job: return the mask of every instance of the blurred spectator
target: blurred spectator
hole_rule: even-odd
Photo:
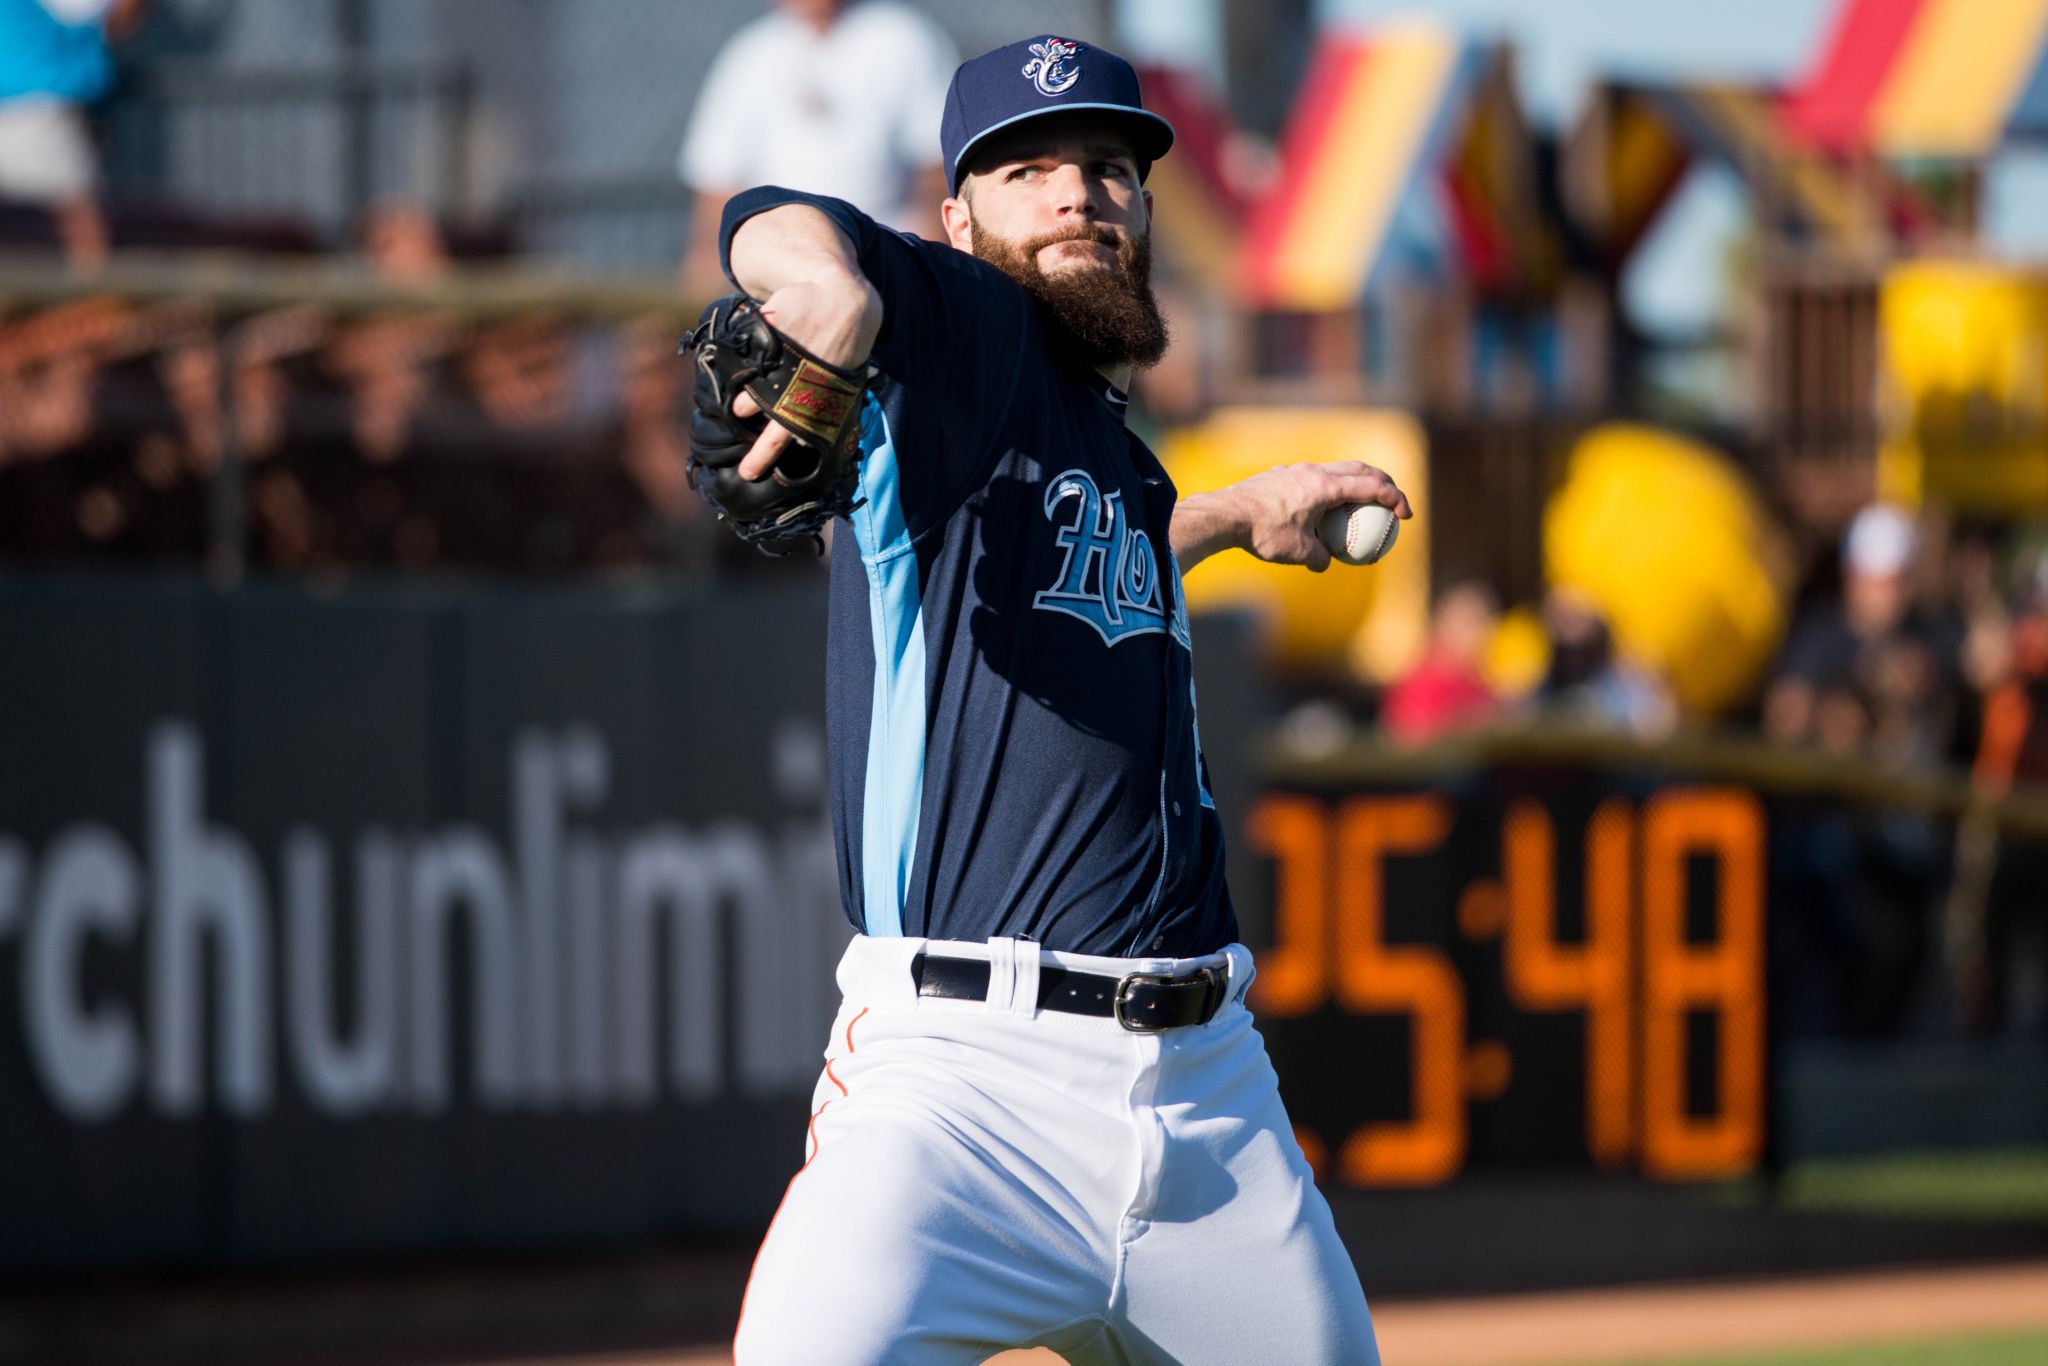
[[[426,286],[444,278],[450,259],[444,232],[432,212],[424,206],[404,200],[386,200],[371,204],[364,213],[359,232],[362,253],[373,271],[380,277],[397,285]]]
[[[1842,595],[1796,625],[1764,702],[1763,722],[1770,739],[1790,743],[1819,743],[1837,751],[1856,752],[1902,764],[1937,760],[1946,746],[1958,688],[1956,665],[1962,636],[1956,622],[1914,610],[1912,578],[1919,552],[1919,530],[1909,513],[1882,503],[1865,508],[1851,523],[1842,548]]]
[[[959,57],[946,36],[926,15],[896,0],[775,0],[774,11],[741,29],[720,52],[701,88],[678,160],[683,181],[696,193],[691,239],[683,266],[685,294],[702,299],[727,292],[717,261],[716,232],[724,200],[753,184],[774,184],[846,199],[890,226],[935,237],[938,204],[947,192],[936,140],[947,87]]]
[[[1969,767],[1974,760],[1983,723],[1982,706],[2009,630],[2008,605],[2001,590],[1995,532],[1989,527],[1956,528],[1951,538],[1938,586],[1947,610],[1956,620],[1957,672],[1962,685],[1955,690],[1956,708],[1944,762],[1950,766]]]
[[[150,0],[0,0],[0,195],[42,205],[52,214],[65,258],[75,269],[90,270],[104,263],[108,249],[107,225],[97,198],[98,162],[82,109],[105,93],[113,79],[109,42],[127,37],[142,23]]]
[[[1448,731],[1478,725],[1496,716],[1498,701],[1481,673],[1485,652],[1499,617],[1499,604],[1490,587],[1473,581],[1455,584],[1442,595],[1433,613],[1430,638],[1423,657],[1412,671],[1388,687],[1382,699],[1380,718],[1387,735],[1399,743],[1422,743]]]
[[[374,464],[390,464],[399,460],[413,440],[414,424],[434,389],[435,369],[457,350],[467,332],[442,315],[396,312],[361,320],[341,328],[327,343],[327,368],[349,388],[357,456]],[[444,277],[449,263],[445,239],[431,212],[405,201],[384,201],[369,207],[359,227],[360,251],[375,275],[396,285],[423,289]]]
[[[1551,645],[1550,666],[1536,693],[1537,706],[1550,715],[1626,730],[1646,738],[1669,734],[1677,718],[1676,701],[1651,673],[1621,658],[1613,648],[1610,628],[1591,599],[1570,589],[1555,588],[1546,597],[1542,614]]]
[[[1980,838],[1989,876],[1960,907],[1952,907],[1950,928],[1964,1028],[1974,1034],[1990,1034],[2011,1021],[2020,981],[2048,979],[2048,842],[2009,835],[1993,836],[1987,827],[1971,832]],[[1971,667],[1984,692],[1983,718],[1972,776],[1980,795],[1990,800],[2005,797],[2016,783],[2048,785],[2048,557],[2038,562],[2003,635],[1984,627],[1972,631]]]
[[[1855,517],[1842,544],[1842,594],[1796,626],[1764,701],[1763,722],[1770,739],[1900,767],[1939,762],[1946,752],[1960,685],[1957,665],[1962,633],[1944,613],[1916,610],[1912,588],[1921,553],[1921,531],[1908,512],[1873,504]],[[1907,811],[1830,806],[1786,815],[1776,826],[1773,875],[1790,978],[1815,987],[1786,1004],[1798,1015],[1792,1027],[1868,1035],[1892,1033],[1905,1022],[1922,981],[1940,892],[1950,881],[1950,842],[1927,818]]]

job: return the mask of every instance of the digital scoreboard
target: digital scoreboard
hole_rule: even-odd
[[[1755,793],[1728,786],[1621,787],[1588,776],[1490,773],[1435,791],[1266,790],[1248,812],[1247,840],[1270,877],[1272,916],[1251,996],[1302,1145],[1324,1180],[1358,1188],[1440,1185],[1468,1169],[1598,1165],[1674,1180],[1722,1179],[1752,1170],[1762,1155],[1766,1121],[1765,958],[1766,821]]]

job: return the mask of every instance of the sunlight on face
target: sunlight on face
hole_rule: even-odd
[[[1149,230],[1150,197],[1141,187],[1136,157],[1124,138],[1095,129],[1069,127],[1065,129],[1026,129],[986,150],[964,182],[958,203],[982,234],[1018,246],[1036,242],[1036,265],[1046,274],[1115,269],[1119,243],[1126,237],[1144,238]],[[955,234],[955,245],[963,245],[964,231]]]

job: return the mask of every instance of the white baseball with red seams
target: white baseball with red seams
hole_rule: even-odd
[[[1336,560],[1355,565],[1367,565],[1377,561],[1390,551],[1398,535],[1399,521],[1390,509],[1376,504],[1342,504],[1327,510],[1318,521],[1318,535]]]

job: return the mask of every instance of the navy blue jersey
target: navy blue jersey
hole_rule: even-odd
[[[865,933],[971,940],[1017,935],[1060,950],[1120,956],[1204,954],[1234,940],[1238,930],[1224,880],[1221,830],[1199,756],[1187,618],[1168,536],[1177,493],[1154,454],[1124,427],[1121,396],[1092,371],[1057,362],[1030,297],[1002,272],[957,249],[892,232],[842,202],[764,186],[728,204],[721,246],[745,218],[788,202],[817,207],[846,233],[884,303],[884,323],[872,359],[881,376],[864,412],[861,504],[834,537],[829,635],[828,734],[840,879],[848,917]]]

